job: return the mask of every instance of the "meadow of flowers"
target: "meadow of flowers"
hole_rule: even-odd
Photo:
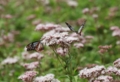
[[[83,0],[26,0],[0,0],[0,82],[120,82],[120,24],[119,26],[120,20],[120,0]]]

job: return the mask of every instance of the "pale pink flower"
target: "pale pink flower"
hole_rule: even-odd
[[[101,54],[103,54],[109,50],[104,49],[100,49],[98,52]]]
[[[76,43],[73,45],[77,48],[81,48],[84,47],[84,44],[80,43]]]
[[[115,63],[113,63],[115,67],[120,68],[120,58],[118,58],[118,59],[113,62]]]
[[[46,74],[48,75],[36,77],[33,82],[61,82],[59,80],[54,78],[54,74]]]
[[[120,45],[120,40],[115,43],[118,45]]]
[[[112,34],[112,36],[116,36],[120,37],[120,29],[116,30],[114,30]]]
[[[117,69],[116,75],[120,76],[120,68],[118,71]]]
[[[88,14],[90,12],[89,8],[84,8],[82,11],[83,14]]]
[[[37,60],[36,62],[28,63],[24,63],[21,65],[27,69],[32,70],[38,67],[39,63]]]
[[[51,30],[56,28],[60,26],[55,24],[49,23],[47,23],[45,27],[45,30]]]
[[[72,0],[67,0],[67,4],[71,7],[77,7],[78,5],[78,3],[76,1]]]
[[[98,14],[93,14],[92,17],[96,20],[98,18]]]
[[[24,81],[25,82],[33,82],[33,78],[36,76],[37,72],[35,71],[28,71],[18,77],[18,79],[20,79]]]
[[[68,32],[66,32],[58,33],[52,30],[53,31],[50,31],[44,34],[41,40],[41,44],[42,43],[45,45],[49,46],[53,45],[60,44],[64,43],[65,44],[64,40],[62,39],[66,38],[64,37],[68,35]],[[62,42],[61,43],[61,41],[62,41]]]
[[[25,19],[30,20],[31,20],[35,18],[36,16],[33,14],[30,15]]]
[[[42,4],[47,5],[50,3],[50,0],[38,0],[36,1],[41,1]]]
[[[49,23],[45,24],[38,24],[35,29],[37,31],[47,31],[60,27],[60,26],[55,24]]]
[[[41,23],[41,20],[37,19],[33,21],[32,20],[32,24],[36,26],[37,25]],[[37,30],[37,29],[36,28],[36,30]]]
[[[53,29],[57,32],[69,32],[71,30],[67,27],[60,27]]]
[[[120,28],[117,26],[112,26],[111,25],[110,30],[114,31],[115,30],[119,30]]]
[[[107,49],[105,50],[112,48],[112,45],[105,45],[103,46],[99,46],[100,49]]]
[[[112,45],[105,45],[103,46],[99,46],[99,49],[101,50],[97,51],[101,54],[105,53],[106,52],[111,48],[112,48]]]
[[[6,64],[14,64],[18,62],[19,58],[15,56],[16,57],[9,57],[3,60],[1,64],[5,65]]]
[[[26,51],[22,52],[22,58],[24,59],[28,59],[28,57],[30,53],[29,53],[25,50]],[[25,47],[25,49],[26,49],[26,48]]]
[[[115,12],[118,11],[119,8],[117,7],[112,7],[108,10],[111,12]]]
[[[28,59],[33,59],[40,60],[44,57],[43,54],[37,52],[31,53],[31,54],[26,51],[24,52],[22,52],[22,58],[25,59],[30,60]]]
[[[57,52],[59,55],[64,56],[68,53],[68,48],[57,48],[56,52]]]
[[[6,14],[4,17],[4,18],[9,19],[13,18],[14,17],[10,14]]]
[[[105,71],[105,73],[111,75],[116,73],[118,69],[115,67],[112,66],[108,67]]]
[[[13,42],[14,40],[14,34],[12,33],[8,33],[8,34],[3,36],[3,39],[6,41]]]
[[[69,44],[74,42],[78,42],[80,40],[76,37],[67,36],[64,38],[65,42],[69,43]]]
[[[43,24],[38,24],[35,29],[36,31],[45,30],[45,25]]]
[[[29,59],[35,59],[40,60],[45,56],[42,54],[37,52],[33,52],[35,53],[30,54],[28,58]]]
[[[89,68],[84,68],[83,70],[79,71],[79,76],[82,78],[86,78],[90,79],[91,78],[96,77],[102,74],[102,73],[105,69],[105,67],[104,66],[100,66],[96,65],[95,67],[91,68],[87,69]]]
[[[113,77],[109,76],[105,75],[107,76],[100,75],[102,76],[97,77],[93,82],[112,82],[113,81]]]
[[[86,39],[94,39],[94,37],[90,35],[85,36]]]

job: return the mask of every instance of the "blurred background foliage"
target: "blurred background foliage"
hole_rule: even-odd
[[[76,6],[72,6],[67,4],[67,0],[49,0],[49,2],[46,1],[48,0],[0,0],[0,51],[0,62],[2,62],[6,57],[11,56],[20,56],[21,59],[21,54],[24,50],[24,48],[28,43],[39,40],[41,36],[42,36],[44,32],[37,32],[34,30],[37,24],[42,23],[47,23],[51,22],[57,24],[59,24],[65,26],[65,22],[69,22],[73,27],[79,28],[80,24],[79,23],[81,19],[86,19],[87,21],[85,27],[83,31],[84,35],[91,35],[94,37],[93,40],[82,49],[78,50],[72,48],[72,54],[76,54],[81,56],[80,57],[79,61],[82,62],[77,65],[83,67],[89,64],[104,64],[102,65],[112,64],[114,60],[120,57],[120,52],[119,54],[120,46],[116,44],[117,40],[119,40],[120,39],[112,36],[112,32],[109,27],[116,26],[120,27],[120,0],[76,0],[76,1],[78,5]],[[17,64],[18,65],[14,65],[0,66],[0,82],[19,82],[21,81],[17,79],[19,75],[25,71],[24,68]],[[56,72],[56,70],[53,66],[58,63],[55,59],[46,55],[45,59],[42,60],[42,65],[44,65],[42,69],[41,67],[42,72],[39,74],[45,74],[51,72],[55,73],[56,77],[60,78],[61,82],[65,81],[61,79],[65,77],[59,76],[60,75],[64,74],[61,72]],[[112,45],[112,47],[107,53],[103,54],[104,58],[104,62],[101,61],[101,58],[99,53],[98,52],[99,48],[97,47],[100,45]],[[85,13],[82,11],[86,8],[91,9],[97,8],[97,11],[96,11],[92,13]],[[12,33],[16,36],[13,37],[14,40],[10,41],[6,38],[6,35],[10,33]],[[11,72],[12,70],[16,70],[16,71],[11,77],[9,74],[10,70]],[[112,12],[116,13],[112,13],[110,9],[115,7],[118,8]],[[92,15],[95,14],[98,16],[96,18]],[[4,41],[2,42],[1,38],[4,38]],[[61,71],[61,68],[56,69],[60,71]],[[78,73],[77,71],[76,76]]]

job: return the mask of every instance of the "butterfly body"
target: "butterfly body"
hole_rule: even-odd
[[[80,35],[81,35],[81,33],[84,27],[86,20],[80,27],[78,31],[75,31],[73,27],[66,22],[66,24],[72,32],[74,32]]]
[[[37,41],[30,43],[26,46],[27,50],[27,51],[31,51],[35,50],[36,51],[40,51],[44,49],[43,45],[40,41]]]

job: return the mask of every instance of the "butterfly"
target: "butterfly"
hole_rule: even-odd
[[[66,24],[72,32],[74,32],[80,35],[81,35],[81,33],[85,25],[86,21],[84,21],[84,22],[80,27],[77,32],[71,25],[70,25],[66,22],[65,21]]]
[[[42,51],[44,48],[42,43],[40,42],[42,41],[36,41],[31,43],[29,43],[26,47],[28,52],[29,51],[34,51],[32,50],[38,51]]]

